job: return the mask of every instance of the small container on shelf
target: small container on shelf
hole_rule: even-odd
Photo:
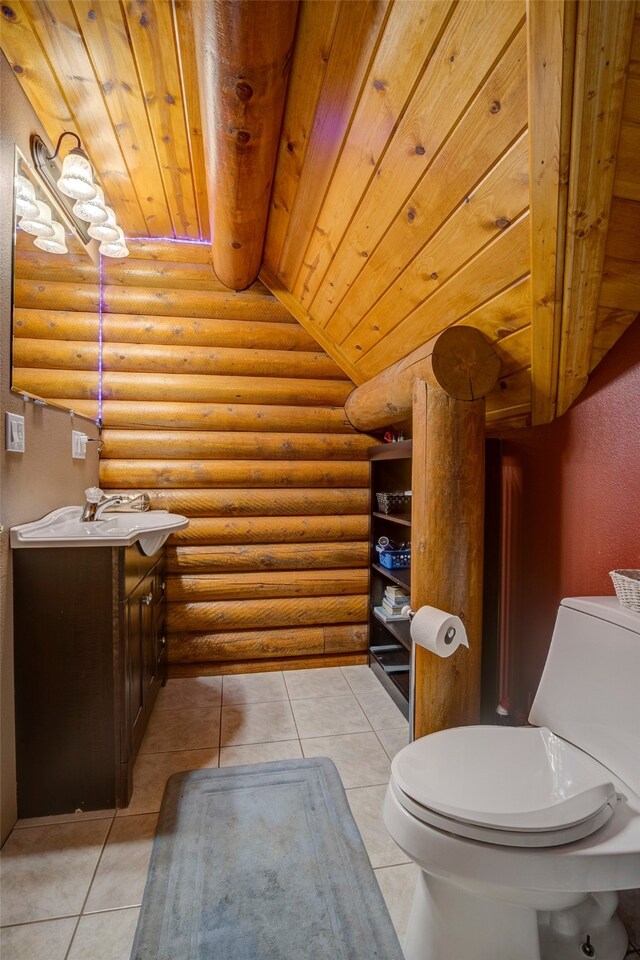
[[[379,551],[380,564],[388,569],[393,569],[406,568],[410,566],[411,558],[411,553],[410,549],[395,550],[386,549]]]
[[[401,513],[410,511],[411,505],[411,491],[404,491],[402,492],[377,492],[376,496],[379,512],[386,514]]]

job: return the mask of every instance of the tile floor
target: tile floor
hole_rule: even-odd
[[[408,741],[408,725],[367,666],[350,667],[170,681],[160,692],[135,768],[132,804],[125,810],[110,810],[18,822],[0,853],[0,955],[3,960],[129,960],[157,819],[166,780],[172,774],[183,770],[324,755],[333,759],[341,775],[356,820],[400,938],[406,925],[417,870],[386,833],[380,813],[393,755]],[[628,956],[640,956],[640,891],[631,891],[621,896],[621,912],[633,941]]]
[[[160,692],[135,768],[132,801],[128,809],[19,821],[0,852],[0,956],[5,960],[129,960],[159,808],[167,777],[182,770],[324,755],[332,758],[339,770],[354,814],[399,935],[403,935],[415,880],[415,868],[387,835],[380,815],[392,757],[408,740],[408,724],[367,666],[173,680]]]

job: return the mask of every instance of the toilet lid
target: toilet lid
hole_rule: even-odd
[[[609,816],[616,801],[616,792],[606,769],[586,754],[556,736],[546,728],[509,728],[490,726],[470,726],[445,730],[415,741],[397,754],[392,765],[392,777],[402,793],[419,805],[451,820],[491,829],[527,833],[561,831],[594,818],[593,830],[602,823],[601,811],[607,806]]]

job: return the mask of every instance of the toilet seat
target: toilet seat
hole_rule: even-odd
[[[445,730],[418,740],[399,752],[393,761],[391,787],[400,804],[414,816],[428,824],[455,834],[488,843],[525,847],[555,846],[584,838],[599,829],[612,815],[617,797],[609,771],[582,751],[556,736],[546,728],[502,728],[491,726],[474,726]]]

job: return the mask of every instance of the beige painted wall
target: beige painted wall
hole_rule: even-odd
[[[0,54],[0,257],[0,401],[2,412],[0,463],[0,664],[0,842],[4,841],[16,818],[15,745],[13,666],[12,594],[12,568],[9,544],[9,527],[18,523],[35,519],[60,506],[83,502],[83,489],[97,482],[98,472],[97,444],[89,444],[87,460],[72,460],[71,455],[71,429],[79,429],[96,439],[97,427],[89,421],[51,407],[39,407],[10,392],[12,228],[13,197],[10,187],[13,178],[14,144],[18,144],[25,155],[29,155],[29,135],[34,131],[44,134],[6,59]],[[18,454],[5,452],[5,410],[25,416],[26,453]]]

